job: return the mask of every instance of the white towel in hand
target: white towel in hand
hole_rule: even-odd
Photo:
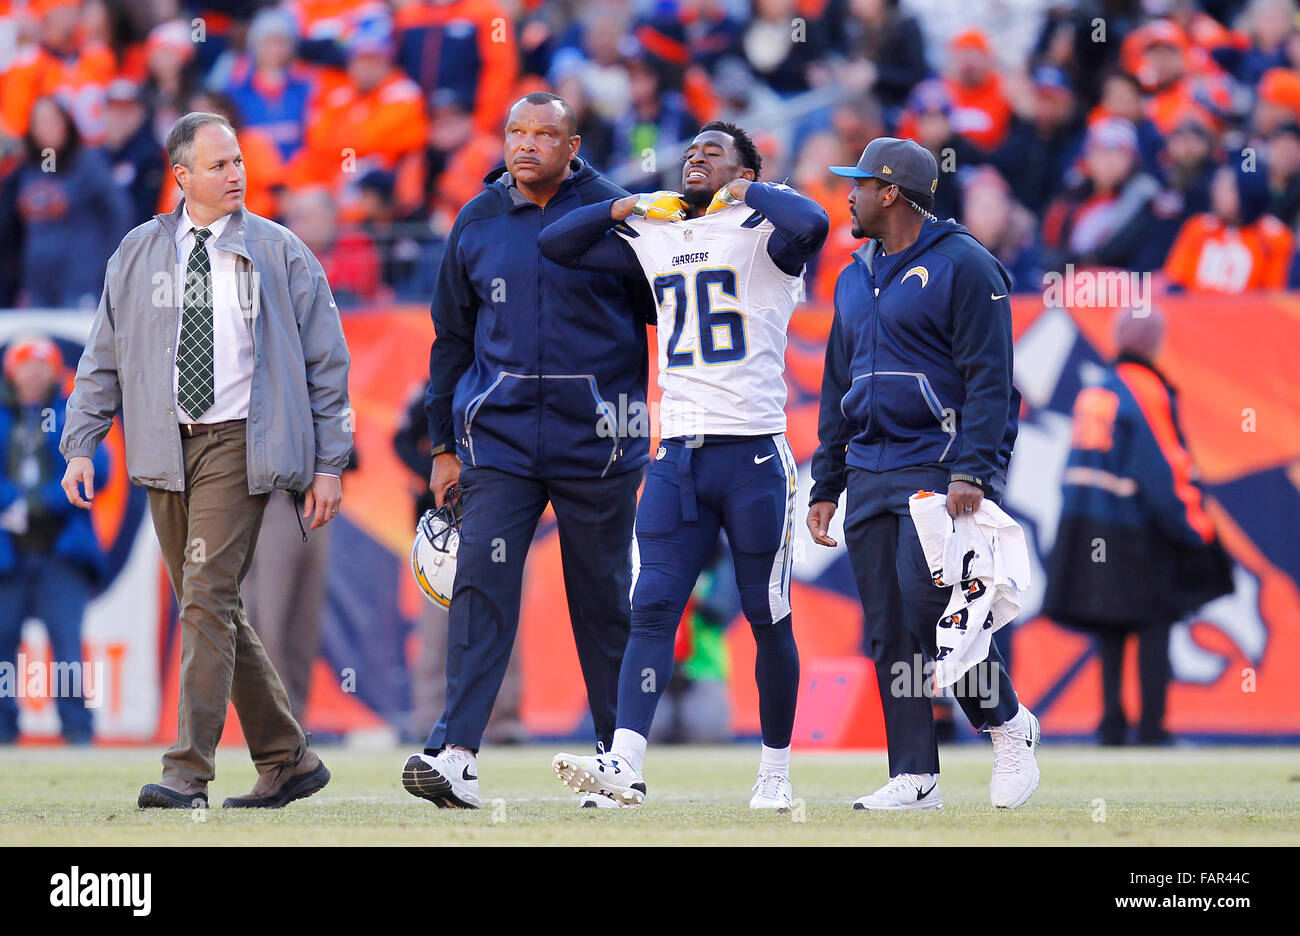
[[[1020,593],[1030,586],[1030,562],[1022,528],[998,506],[985,497],[976,511],[960,515],[955,522],[946,512],[946,495],[920,491],[909,498],[909,509],[935,586],[952,588],[950,601],[936,628],[938,650],[934,675],[936,689],[952,685],[972,667],[986,659],[993,633],[1016,616],[1020,608]]]

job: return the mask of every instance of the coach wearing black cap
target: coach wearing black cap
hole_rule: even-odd
[[[934,155],[914,141],[880,137],[869,144],[856,167],[831,167],[830,172],[855,179],[849,198],[855,236],[869,238],[838,278],[834,291],[835,313],[827,347],[808,526],[816,543],[835,547],[827,532],[841,494],[847,489],[845,538],[862,602],[884,710],[891,780],[878,791],[855,802],[855,808],[893,810],[941,807],[933,705],[915,668],[936,658],[936,623],[944,615],[950,591],[934,587],[908,507],[908,497],[918,490],[947,492],[949,514],[977,510],[983,497],[1000,500],[1017,427],[1019,395],[1012,384],[1012,338],[1009,276],[996,259],[961,225],[931,215],[938,174]],[[1019,702],[995,646],[986,661],[952,688],[973,726],[990,729],[995,753],[991,798],[995,807],[1023,805],[1037,786],[1038,721]]]

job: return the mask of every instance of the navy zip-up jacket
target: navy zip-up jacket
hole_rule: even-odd
[[[996,500],[1000,499],[1018,424],[1020,396],[1012,384],[1013,354],[1009,274],[963,226],[951,221],[926,220],[915,243],[887,262],[876,256],[880,243],[872,239],[857,250],[835,284],[834,316],[826,352],[819,420],[819,447],[814,456],[812,501],[837,501],[845,486],[846,466],[877,472],[924,465],[943,465],[952,479],[975,483]]]
[[[534,478],[609,477],[645,465],[649,439],[625,434],[636,421],[602,419],[602,414],[636,412],[645,406],[648,372],[647,323],[654,320],[654,305],[644,277],[572,271],[543,257],[535,245],[541,229],[581,206],[628,194],[575,158],[569,176],[543,209],[521,196],[503,167],[485,177],[485,189],[461,209],[452,228],[438,275],[431,310],[435,330],[426,403],[433,454],[455,450],[464,463]]]

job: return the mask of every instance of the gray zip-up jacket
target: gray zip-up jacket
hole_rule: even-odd
[[[298,237],[282,225],[238,209],[214,245],[236,254],[240,304],[253,339],[254,363],[247,428],[247,473],[250,494],[307,490],[316,472],[341,475],[352,448],[353,418],[347,390],[349,359],[340,317],[321,265]],[[170,215],[160,215],[128,232],[108,262],[103,295],[77,370],[60,449],[66,459],[93,455],[119,410],[123,413],[128,474],[133,484],[173,491],[185,491],[184,464],[173,396],[173,372],[180,311],[179,271],[174,235],[184,207],[183,200]]]

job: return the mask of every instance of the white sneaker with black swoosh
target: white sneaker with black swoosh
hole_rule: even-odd
[[[402,770],[402,783],[405,790],[413,796],[429,800],[441,808],[479,808],[480,804],[476,759],[473,754],[458,749],[445,749],[437,755],[422,753],[410,755]]]
[[[1042,736],[1038,719],[1022,704],[1014,717],[1002,725],[987,729],[992,739],[994,758],[990,792],[992,805],[999,808],[1016,808],[1025,804],[1035,792],[1040,780],[1040,773],[1036,758],[1036,750]]]
[[[943,806],[942,796],[938,786],[938,776],[934,774],[901,774],[890,779],[888,783],[875,792],[854,801],[853,809],[862,810],[900,811],[904,810],[939,809]]]
[[[589,756],[560,753],[553,758],[553,768],[559,779],[568,787],[580,793],[594,793],[610,799],[620,806],[627,807],[640,806],[646,797],[646,786],[643,777],[632,769],[627,760],[616,754],[607,752]]]

